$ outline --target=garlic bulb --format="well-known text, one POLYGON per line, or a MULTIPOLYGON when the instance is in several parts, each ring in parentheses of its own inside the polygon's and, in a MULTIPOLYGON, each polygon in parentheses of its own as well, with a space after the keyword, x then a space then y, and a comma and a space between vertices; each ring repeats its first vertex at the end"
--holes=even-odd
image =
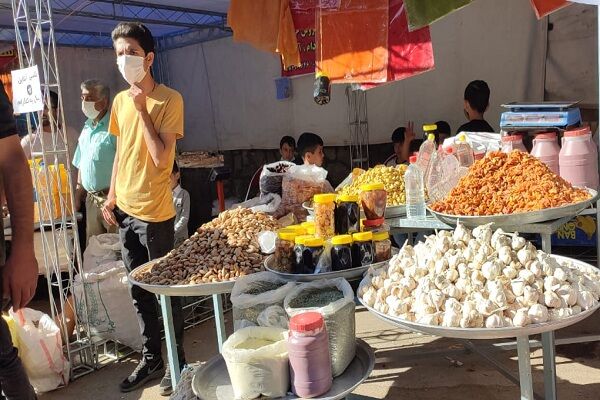
POLYGON ((530 284, 534 283, 535 279, 535 275, 530 271, 525 269, 519 271, 519 277, 527 283, 530 284))
POLYGON ((512 281, 511 282, 511 288, 516 297, 521 296, 522 296, 525 288, 526 284, 525 280, 521 279, 517 279, 512 281))
POLYGON ((462 317, 459 325, 463 328, 478 328, 483 327, 484 321, 483 316, 476 310, 472 310, 467 312, 466 313, 464 307, 462 317))
POLYGON ((472 272, 471 277, 471 282, 474 284, 484 285, 485 283, 485 278, 480 270, 476 270, 472 272))
POLYGON ((504 326, 505 327, 514 327, 512 318, 505 316, 504 318, 503 316, 504 326))
POLYGON ((435 277, 434 282, 435 285, 437 289, 441 290, 445 288, 451 284, 448 280, 444 275, 439 275, 435 277))
POLYGON ((520 249, 517 253, 517 257, 520 263, 524 265, 529 261, 535 258, 535 253, 531 252, 529 248, 527 246, 520 249))
POLYGON ((583 310, 581 306, 577 305, 576 305, 571 308, 573 316, 574 315, 576 315, 582 312, 583 310))
POLYGON ((471 233, 469 229, 464 226, 464 225, 459 223, 455 229, 452 235, 453 238, 455 242, 461 241, 462 242, 466 244, 468 244, 469 241, 471 237, 471 233))
POLYGON ((401 301, 393 301, 391 305, 388 302, 389 308, 390 315, 397 316, 407 313, 409 310, 409 305, 407 301, 399 300, 401 301))
POLYGON ((525 286, 523 293, 523 296, 524 302, 527 306, 531 306, 535 304, 537 304, 539 297, 539 292, 535 289, 529 286, 525 286))
POLYGON ((441 318, 443 313, 439 312, 436 312, 436 313, 424 315, 420 316, 417 321, 418 323, 423 324, 430 325, 439 326, 441 322, 441 318))
POLYGON ((513 279, 517 277, 518 275, 518 271, 513 267, 509 265, 503 269, 503 275, 509 279, 513 279))
POLYGON ((441 325, 444 327, 460 327, 460 324, 462 316, 461 312, 453 309, 449 309, 444 312, 444 314, 441 325))
POLYGON ((504 247, 509 247, 510 249, 511 243, 511 239, 507 236, 503 235, 499 235, 495 241, 492 237, 492 247, 497 251, 504 247))
POLYGON ((486 318, 485 324, 486 328, 500 328, 504 326, 504 318, 496 313, 493 314, 486 318))
POLYGON ((403 277, 402 273, 401 273, 398 271, 388 271, 389 277, 388 279, 392 281, 393 282, 399 282, 403 277))
POLYGON ((408 288, 400 284, 394 284, 390 290, 389 295, 397 298, 402 299, 409 297, 409 292, 408 288))
POLYGON ((428 304, 432 306, 437 310, 441 309, 445 299, 445 295, 439 290, 436 289, 431 291, 428 296, 428 304))
POLYGON ((587 310, 593 307, 597 304, 598 301, 590 291, 579 291, 578 296, 577 305, 581 307, 583 310, 587 310))
POLYGON ((553 276, 549 276, 551 277, 546 277, 544 280, 544 289, 547 291, 554 291, 559 289, 561 285, 561 281, 559 280, 555 277, 553 276))
POLYGON ((367 306, 372 307, 374 306, 377 297, 377 293, 375 288, 373 286, 369 286, 362 297, 367 306))
POLYGON ((445 302, 444 306, 444 310, 446 311, 453 310, 459 312, 462 310, 462 306, 460 302, 457 299, 453 298, 448 298, 445 302))
POLYGON ((470 271, 468 267, 465 263, 461 263, 463 264, 459 264, 458 267, 459 278, 463 278, 463 279, 468 277, 470 271))
POLYGON ((404 277, 399 280, 400 285, 404 286, 404 287, 408 288, 408 291, 411 292, 417 287, 417 283, 415 281, 412 277, 404 277))
POLYGON ((441 292, 449 298, 457 299, 458 300, 462 299, 464 295, 464 291, 461 290, 454 285, 450 285, 441 291, 441 292))
POLYGON ((541 263, 540 263, 536 260, 532 260, 530 265, 528 269, 534 274, 536 278, 539 278, 543 276, 543 269, 541 263))
POLYGON ((454 283, 459 277, 459 272, 455 269, 448 269, 446 272, 445 277, 449 282, 454 283))
POLYGON ((560 282, 564 282, 566 281, 568 277, 567 274, 563 268, 557 267, 559 268, 555 268, 553 276, 560 282))
POLYGON ((389 310, 389 308, 388 304, 384 301, 383 302, 378 299, 377 300, 373 308, 377 311, 381 312, 382 313, 387 314, 389 310))
POLYGON ((489 293, 489 300, 491 300, 497 307, 498 308, 503 308, 507 307, 509 303, 505 292, 501 287, 499 290, 495 290, 489 293))
POLYGON ((448 268, 448 264, 449 266, 448 260, 444 258, 443 258, 435 261, 435 273, 436 275, 443 274, 448 268))
POLYGON ((476 239, 482 244, 488 244, 491 242, 492 232, 491 225, 493 224, 488 224, 480 226, 479 226, 473 229, 472 233, 475 239, 476 239))
POLYGON ((511 246, 514 251, 518 251, 520 250, 526 245, 527 241, 522 237, 518 236, 518 233, 515 233, 512 238, 511 246))
POLYGON ((546 322, 548 319, 548 309, 543 305, 539 304, 536 304, 532 305, 528 312, 528 315, 531 320, 532 323, 537 324, 546 322))
POLYGON ((378 275, 373 277, 371 283, 374 288, 375 286, 375 289, 379 289, 384 287, 384 284, 385 278, 381 277, 383 276, 378 275))
POLYGON ((578 296, 577 292, 571 285, 565 284, 558 289, 557 293, 565 302, 568 306, 574 306, 577 302, 578 296))
POLYGON ((481 270, 482 274, 487 280, 492 281, 496 279, 502 272, 502 264, 497 261, 488 261, 483 264, 483 265, 481 270))
POLYGON ((491 314, 497 310, 497 308, 496 304, 492 301, 488 299, 480 299, 477 303, 477 311, 484 316, 487 316, 491 314))
POLYGON ((561 306, 561 300, 560 298, 555 292, 551 291, 546 291, 544 294, 544 303, 547 307, 552 308, 557 308, 561 306))
POLYGON ((513 252, 510 246, 503 246, 498 249, 498 258, 503 264, 508 265, 512 262, 513 256, 513 252))
POLYGON ((481 246, 481 244, 475 239, 470 239, 467 247, 473 251, 473 253, 477 253, 477 252, 481 246))
POLYGON ((515 315, 512 322, 513 322, 513 326, 518 327, 523 327, 529 325, 531 322, 530 318, 528 314, 528 310, 525 308, 521 308, 523 309, 518 310, 515 315))

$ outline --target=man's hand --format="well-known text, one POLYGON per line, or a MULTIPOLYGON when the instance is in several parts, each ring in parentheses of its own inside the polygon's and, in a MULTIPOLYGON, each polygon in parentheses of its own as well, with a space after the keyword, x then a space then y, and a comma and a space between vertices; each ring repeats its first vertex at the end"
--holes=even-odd
POLYGON ((104 220, 110 225, 112 226, 116 226, 118 225, 114 214, 114 210, 116 202, 116 200, 114 196, 109 193, 109 195, 102 208, 102 212, 104 220))
POLYGON ((3 297, 11 299, 13 310, 17 311, 25 307, 31 300, 35 294, 38 276, 38 264, 32 248, 25 248, 23 249, 13 249, 13 250, 2 271, 3 275, 3 297))
POLYGON ((147 98, 146 94, 142 88, 135 82, 130 88, 128 94, 133 100, 136 110, 140 112, 147 112, 146 98, 147 98))

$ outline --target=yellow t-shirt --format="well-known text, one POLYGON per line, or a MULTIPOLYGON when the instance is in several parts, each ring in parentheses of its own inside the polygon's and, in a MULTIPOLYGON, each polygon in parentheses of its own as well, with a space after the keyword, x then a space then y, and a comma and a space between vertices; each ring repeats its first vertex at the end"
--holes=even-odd
MULTIPOLYGON (((156 167, 147 148, 143 133, 143 122, 136 111, 133 101, 129 96, 126 90, 115 96, 111 112, 109 131, 119 139, 118 159, 119 163, 116 181, 116 201, 119 208, 129 215, 147 222, 162 222, 173 218, 175 214, 170 186, 170 176, 175 155, 175 145, 171 150, 167 167, 160 169, 156 167)), ((184 126, 184 108, 182 96, 176 91, 161 84, 157 86, 147 98, 147 108, 157 133, 175 133, 178 139, 183 138, 184 126)))

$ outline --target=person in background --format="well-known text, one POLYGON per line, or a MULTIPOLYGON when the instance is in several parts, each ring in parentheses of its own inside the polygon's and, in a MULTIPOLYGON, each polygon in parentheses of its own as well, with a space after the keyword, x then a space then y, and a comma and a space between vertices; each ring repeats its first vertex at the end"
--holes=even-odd
MULTIPOLYGON (((298 151, 304 165, 315 165, 322 168, 325 156, 323 151, 324 143, 320 136, 309 132, 305 132, 298 138, 298 151)), ((333 188, 330 183, 326 181, 324 192, 334 192, 333 188)))
POLYGON ((400 164, 407 163, 410 155, 409 150, 411 141, 415 138, 414 129, 414 122, 409 121, 406 127, 399 127, 395 129, 392 135, 392 139, 394 154, 387 159, 383 164, 387 166, 395 166, 400 164))
POLYGON ((487 110, 489 106, 490 90, 486 82, 481 80, 476 80, 469 83, 466 88, 464 94, 464 113, 469 122, 464 124, 458 128, 457 133, 464 132, 494 132, 494 130, 484 119, 484 114, 487 110))
POLYGON ((173 169, 170 177, 171 181, 171 187, 176 214, 174 225, 174 247, 177 248, 189 237, 188 226, 190 211, 190 196, 188 192, 180 186, 180 172, 176 160, 173 165, 173 169))
POLYGON ((422 139, 414 139, 410 142, 408 152, 409 156, 419 152, 420 146, 423 144, 424 140, 422 139))
POLYGON ((108 224, 104 219, 102 213, 102 208, 107 197, 110 186, 112 169, 116 151, 117 138, 108 132, 109 122, 110 91, 107 85, 98 80, 86 80, 81 85, 81 91, 82 111, 87 119, 80 135, 72 164, 79 170, 75 198, 75 207, 78 212, 85 200, 86 220, 86 247, 90 237, 109 232, 116 232, 115 227, 108 224))
MULTIPOLYGON (((54 150, 51 121, 57 121, 61 124, 60 116, 58 114, 59 97, 55 91, 49 91, 50 103, 50 108, 46 103, 42 115, 42 126, 37 128, 36 132, 27 135, 21 139, 21 145, 27 157, 38 158, 32 155, 32 152, 38 153, 42 153, 42 138, 39 137, 40 131, 43 135, 43 147, 45 152, 49 152, 54 150)), ((66 145, 60 136, 58 139, 57 148, 61 149, 65 144, 68 150, 69 159, 73 160, 74 155, 78 140, 79 133, 71 127, 67 126, 65 130, 67 141, 66 145)), ((71 168, 72 185, 75 186, 77 179, 77 172, 76 168, 71 168)), ((59 154, 58 159, 61 164, 67 165, 67 157, 59 154)))
POLYGON ((448 122, 444 121, 437 121, 436 124, 437 128, 435 132, 436 142, 438 146, 442 145, 445 140, 452 136, 452 133, 451 128, 448 122))
MULTIPOLYGON (((0 172, 3 178, 0 190, 6 197, 11 222, 12 234, 10 255, 6 259, 4 229, 0 225, 0 256, 1 276, 0 293, 3 300, 2 307, 5 311, 12 305, 14 312, 26 307, 35 294, 38 276, 38 267, 34 252, 33 227, 33 190, 31 176, 25 155, 21 147, 17 133, 12 107, 3 86, 0 81, 0 172)), ((17 351, 12 342, 10 332, 6 321, 0 317, 0 391, 7 400, 33 400, 37 398, 17 351)))
POLYGON ((281 138, 279 150, 281 157, 281 161, 294 162, 296 157, 295 155, 296 147, 296 143, 294 138, 290 136, 285 136, 281 138))
MULTIPOLYGON (((176 212, 173 203, 170 178, 175 158, 175 142, 184 135, 184 104, 182 96, 176 91, 154 80, 151 69, 155 56, 154 38, 147 27, 137 22, 122 22, 113 30, 112 35, 119 71, 130 87, 114 97, 110 119, 109 130, 117 139, 117 150, 114 161, 110 190, 103 208, 103 216, 108 223, 119 226, 123 260, 128 272, 149 261, 165 255, 174 248, 174 223, 176 212)), ((143 342, 142 359, 131 375, 122 381, 119 388, 123 392, 130 392, 139 388, 148 382, 161 377, 165 367, 162 356, 161 327, 156 296, 134 284, 131 293, 137 312, 143 342)), ((174 368, 182 368, 185 363, 183 348, 184 325, 180 298, 172 297, 172 302, 175 333, 180 364, 174 368)), ((167 396, 173 391, 169 367, 160 384, 160 394, 167 396)))

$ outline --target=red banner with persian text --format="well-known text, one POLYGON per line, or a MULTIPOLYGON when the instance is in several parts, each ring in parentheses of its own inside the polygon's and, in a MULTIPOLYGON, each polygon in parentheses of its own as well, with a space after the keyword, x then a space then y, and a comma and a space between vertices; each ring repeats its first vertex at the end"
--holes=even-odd
POLYGON ((307 74, 314 74, 315 70, 316 50, 315 12, 315 8, 304 10, 294 10, 292 7, 292 16, 296 33, 300 56, 301 66, 291 66, 286 69, 282 67, 282 76, 287 77, 297 76, 307 74))

